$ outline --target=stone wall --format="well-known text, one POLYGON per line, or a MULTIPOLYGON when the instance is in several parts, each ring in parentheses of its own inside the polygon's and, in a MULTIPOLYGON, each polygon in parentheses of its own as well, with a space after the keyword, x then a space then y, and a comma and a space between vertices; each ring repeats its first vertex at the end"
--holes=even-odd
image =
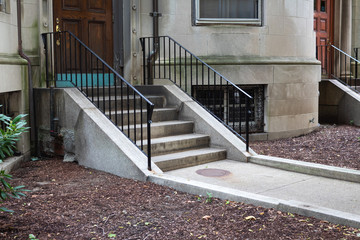
MULTIPOLYGON (((313 0, 279 0, 263 1, 263 26, 231 25, 208 25, 194 26, 193 21, 193 1, 159 0, 159 10, 162 14, 159 20, 159 35, 170 35, 177 41, 196 55, 203 59, 230 80, 237 84, 265 84, 265 130, 267 138, 276 138, 302 134, 313 130, 318 124, 318 85, 321 78, 320 73, 320 64, 315 58, 315 34, 313 30, 313 0)), ((149 15, 152 10, 152 1, 134 1, 133 3, 138 6, 137 10, 132 10, 132 14, 136 21, 132 26, 136 32, 137 37, 146 36, 152 36, 152 19, 149 15)), ((140 84, 142 76, 141 68, 137 67, 133 74, 140 84)), ((142 61, 139 57, 132 62, 137 62, 137 66, 141 66, 142 61)))

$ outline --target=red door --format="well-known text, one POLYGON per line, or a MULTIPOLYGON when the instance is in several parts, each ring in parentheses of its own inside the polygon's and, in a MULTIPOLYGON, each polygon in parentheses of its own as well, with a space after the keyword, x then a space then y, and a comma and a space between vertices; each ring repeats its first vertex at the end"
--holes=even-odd
POLYGON ((54 12, 54 30, 58 29, 62 31, 70 31, 74 34, 97 54, 107 62, 108 64, 113 65, 113 49, 112 4, 112 0, 53 0, 54 12))
POLYGON ((322 75, 328 75, 330 78, 332 64, 331 51, 327 46, 333 42, 333 8, 334 0, 314 0, 314 30, 316 33, 317 57, 322 63, 322 75))

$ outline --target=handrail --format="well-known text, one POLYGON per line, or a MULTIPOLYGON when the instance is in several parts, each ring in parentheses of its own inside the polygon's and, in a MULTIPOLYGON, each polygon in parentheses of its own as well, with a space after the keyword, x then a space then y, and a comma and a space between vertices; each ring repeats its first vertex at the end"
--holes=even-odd
POLYGON ((345 55, 350 58, 350 59, 359 63, 360 63, 360 61, 348 54, 340 49, 333 45, 329 45, 341 53, 345 55))
POLYGON ((359 87, 358 66, 359 68, 360 61, 353 57, 349 54, 337 47, 333 45, 318 45, 317 48, 317 58, 321 63, 322 71, 322 75, 327 77, 336 79, 356 92, 359 92, 357 88, 359 87))
POLYGON ((146 37, 140 38, 143 54, 143 72, 144 84, 152 84, 154 78, 163 79, 168 79, 173 82, 227 127, 235 134, 246 143, 246 150, 249 151, 249 120, 253 113, 250 110, 250 102, 254 99, 241 88, 233 83, 217 71, 187 49, 171 37, 167 36, 160 36, 158 37, 146 37), (150 59, 152 51, 156 46, 158 54, 157 59, 150 59), (245 138, 241 135, 245 132, 245 138))
POLYGON ((146 154, 148 158, 148 169, 151 170, 151 127, 154 104, 144 96, 118 73, 107 63, 72 33, 68 31, 52 32, 42 34, 45 52, 46 70, 46 82, 48 88, 59 87, 75 87, 80 91, 120 130, 144 152, 144 141, 148 145, 146 154), (137 126, 140 126, 140 137, 137 133, 137 126), (145 138, 145 130, 143 124, 146 124, 147 129, 145 138), (146 112, 143 108, 146 107, 146 112))

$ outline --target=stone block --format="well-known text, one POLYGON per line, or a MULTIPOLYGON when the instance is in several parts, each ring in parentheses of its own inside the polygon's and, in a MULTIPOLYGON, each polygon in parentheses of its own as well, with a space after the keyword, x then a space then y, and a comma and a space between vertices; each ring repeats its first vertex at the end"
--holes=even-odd
POLYGON ((319 82, 321 78, 320 73, 321 75, 320 66, 321 65, 279 65, 274 68, 274 83, 293 83, 297 82, 304 83, 319 82))

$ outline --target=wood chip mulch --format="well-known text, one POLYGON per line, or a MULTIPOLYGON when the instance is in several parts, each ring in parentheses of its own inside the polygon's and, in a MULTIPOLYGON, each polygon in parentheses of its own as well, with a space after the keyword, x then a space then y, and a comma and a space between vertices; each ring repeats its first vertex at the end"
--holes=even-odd
MULTIPOLYGON (((43 159, 24 163, 22 167, 12 173, 15 178, 10 182, 14 185, 25 185, 30 191, 25 198, 5 202, 0 205, 16 211, 12 214, 0 213, 0 239, 28 239, 33 236, 37 239, 233 239, 360 239, 360 230, 298 215, 236 202, 217 199, 210 196, 199 196, 178 192, 173 189, 151 183, 126 179, 102 172, 82 167, 74 163, 65 163, 60 159, 43 159)), ((311 134, 302 137, 272 142, 265 146, 265 142, 259 143, 267 154, 282 153, 281 157, 308 159, 316 156, 316 162, 323 163, 328 158, 329 163, 358 169, 359 164, 355 164, 359 146, 358 138, 360 134, 359 129, 347 126, 326 126, 311 134)))
POLYGON ((251 148, 259 154, 304 161, 334 166, 338 167, 355 169, 360 170, 360 127, 345 125, 323 125, 313 132, 309 134, 298 137, 269 141, 260 141, 251 143, 251 148))

